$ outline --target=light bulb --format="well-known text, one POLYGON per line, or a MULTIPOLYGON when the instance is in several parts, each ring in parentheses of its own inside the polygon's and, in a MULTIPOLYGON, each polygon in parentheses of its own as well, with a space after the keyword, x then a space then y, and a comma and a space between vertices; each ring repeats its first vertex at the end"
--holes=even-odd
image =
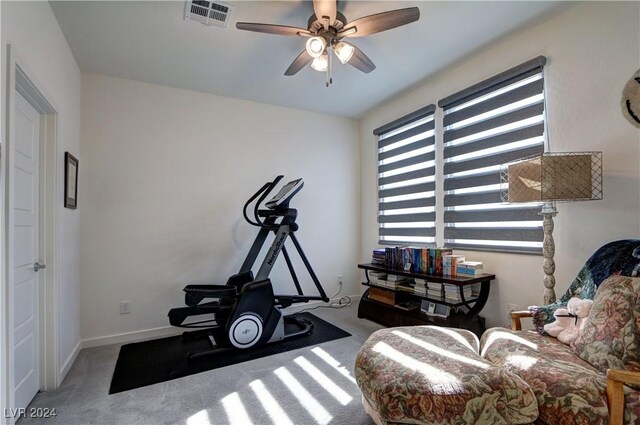
POLYGON ((353 55, 355 50, 354 46, 344 42, 340 42, 335 45, 334 50, 337 56, 342 64, 346 64, 351 59, 353 55))
POLYGON ((323 72, 327 71, 328 65, 328 54, 324 54, 320 56, 315 58, 311 64, 311 67, 315 70, 322 72, 323 72))
POLYGON ((306 45, 306 50, 311 57, 316 58, 322 55, 325 49, 326 45, 326 41, 321 37, 312 37, 307 40, 306 45))

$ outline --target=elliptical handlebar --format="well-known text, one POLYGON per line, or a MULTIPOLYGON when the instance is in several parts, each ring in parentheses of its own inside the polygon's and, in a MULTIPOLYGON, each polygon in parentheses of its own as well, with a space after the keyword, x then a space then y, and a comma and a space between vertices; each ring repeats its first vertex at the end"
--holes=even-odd
POLYGON ((246 221, 250 224, 254 226, 260 227, 264 227, 264 223, 260 219, 258 213, 259 207, 261 203, 265 200, 268 195, 284 177, 284 175, 278 175, 272 182, 268 182, 263 185, 245 204, 243 210, 243 215, 246 221), (259 197, 255 204, 254 209, 254 216, 256 221, 252 221, 249 217, 247 213, 247 209, 252 202, 259 197))

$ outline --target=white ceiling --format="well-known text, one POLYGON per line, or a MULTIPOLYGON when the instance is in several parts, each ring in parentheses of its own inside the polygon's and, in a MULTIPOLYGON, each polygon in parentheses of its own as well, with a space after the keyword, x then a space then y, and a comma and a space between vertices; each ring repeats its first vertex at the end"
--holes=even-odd
POLYGON ((337 7, 349 21, 367 15, 400 8, 418 6, 421 13, 420 21, 388 31, 351 40, 373 60, 377 67, 371 74, 364 74, 350 66, 337 63, 333 73, 333 85, 326 89, 324 74, 307 67, 294 76, 286 77, 283 72, 302 50, 306 39, 241 31, 234 28, 237 21, 259 22, 305 27, 312 10, 311 1, 245 1, 229 2, 235 7, 229 28, 225 30, 184 20, 185 1, 159 1, 124 2, 112 1, 53 1, 51 5, 65 36, 82 71, 141 81, 347 117, 356 117, 388 98, 406 89, 468 54, 526 23, 551 16, 567 7, 567 3, 540 1, 457 2, 413 1, 340 1, 337 7))

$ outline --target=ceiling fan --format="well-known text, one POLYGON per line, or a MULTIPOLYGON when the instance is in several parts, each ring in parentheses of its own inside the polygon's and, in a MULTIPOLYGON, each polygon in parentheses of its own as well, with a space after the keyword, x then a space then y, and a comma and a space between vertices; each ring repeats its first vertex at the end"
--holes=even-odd
POLYGON ((306 47, 291 64, 285 72, 286 77, 294 75, 309 63, 313 69, 326 73, 327 77, 326 84, 327 88, 331 83, 332 54, 333 52, 343 64, 347 63, 367 74, 375 69, 373 62, 359 49, 353 44, 343 41, 343 38, 351 38, 364 36, 384 31, 408 24, 418 20, 420 16, 419 7, 413 7, 389 11, 367 16, 348 22, 344 15, 337 11, 337 0, 313 0, 313 6, 314 12, 308 20, 307 29, 289 26, 259 23, 240 22, 236 23, 236 29, 279 35, 307 37, 306 47))

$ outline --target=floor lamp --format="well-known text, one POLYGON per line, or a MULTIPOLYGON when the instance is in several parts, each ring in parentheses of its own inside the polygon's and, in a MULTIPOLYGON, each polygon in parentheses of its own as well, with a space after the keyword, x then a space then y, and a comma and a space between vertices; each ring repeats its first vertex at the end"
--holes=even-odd
POLYGON ((553 258, 555 253, 555 245, 552 234, 554 226, 553 219, 557 214, 555 203, 560 202, 595 200, 602 199, 602 152, 554 152, 546 153, 507 164, 501 165, 501 199, 503 203, 543 203, 542 209, 539 214, 543 216, 543 227, 544 237, 543 241, 544 301, 545 305, 556 301, 555 288, 555 263, 553 258))

